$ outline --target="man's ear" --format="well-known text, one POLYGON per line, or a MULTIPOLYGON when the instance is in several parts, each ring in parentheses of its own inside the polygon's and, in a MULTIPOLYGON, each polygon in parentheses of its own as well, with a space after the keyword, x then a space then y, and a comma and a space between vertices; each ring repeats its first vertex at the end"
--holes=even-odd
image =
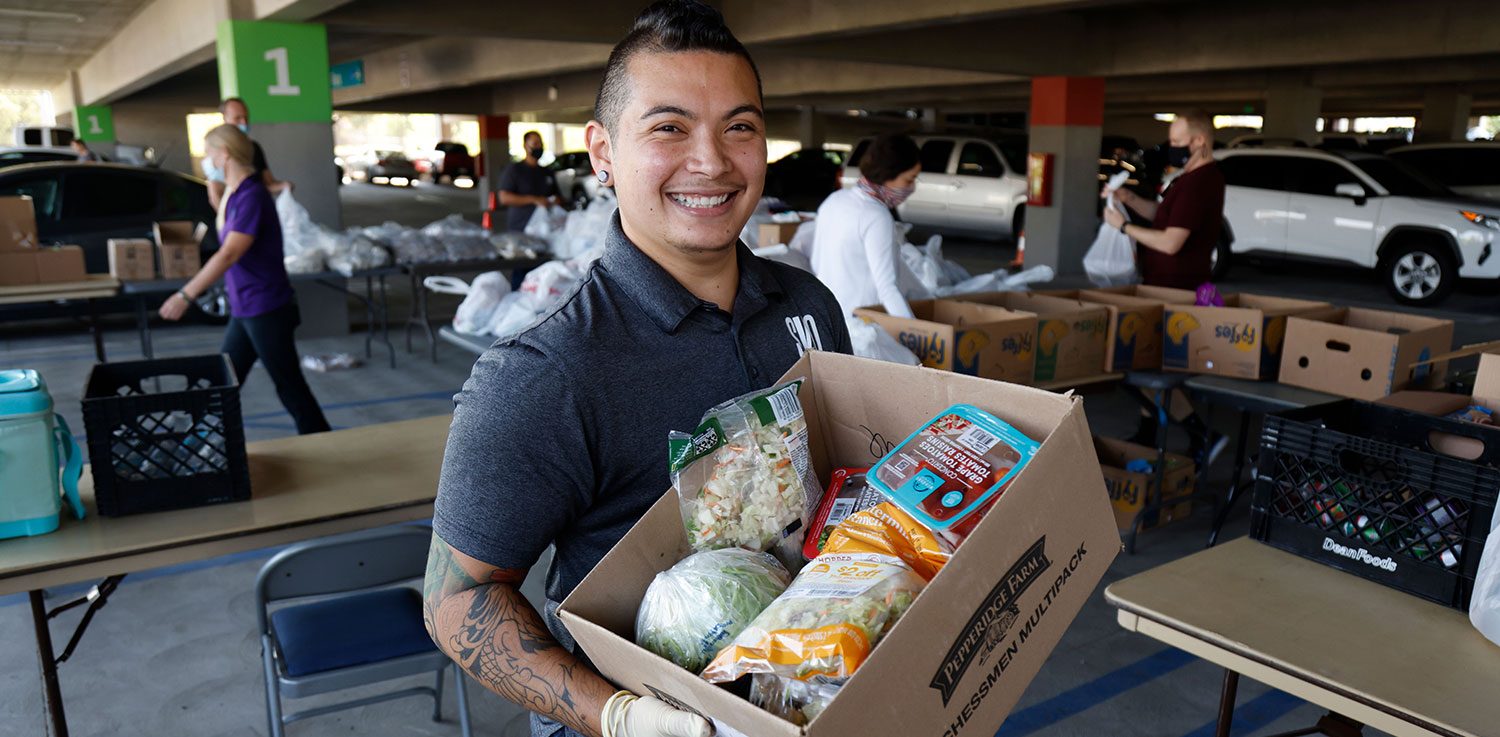
POLYGON ((585 134, 585 144, 591 160, 591 164, 596 176, 602 173, 607 175, 600 180, 604 186, 614 187, 616 179, 616 172, 613 165, 612 154, 612 146, 607 129, 598 120, 592 120, 586 125, 585 134))

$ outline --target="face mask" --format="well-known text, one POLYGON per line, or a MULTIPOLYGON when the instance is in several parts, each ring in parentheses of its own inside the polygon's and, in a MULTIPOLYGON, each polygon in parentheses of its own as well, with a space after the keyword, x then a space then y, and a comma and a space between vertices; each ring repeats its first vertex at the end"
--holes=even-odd
POLYGON ((1185 167, 1191 157, 1191 152, 1190 147, 1184 146, 1170 146, 1167 151, 1167 161, 1168 165, 1179 168, 1185 167))
POLYGON ((533 147, 527 149, 528 153, 531 158, 538 159, 543 155, 544 149, 541 147, 533 147))
POLYGON ((873 183, 867 179, 861 178, 859 185, 862 190, 890 208, 897 207, 910 197, 914 191, 915 187, 889 187, 873 183))
POLYGON ((248 122, 247 124, 237 124, 235 127, 239 129, 240 131, 248 134, 249 128, 248 122))

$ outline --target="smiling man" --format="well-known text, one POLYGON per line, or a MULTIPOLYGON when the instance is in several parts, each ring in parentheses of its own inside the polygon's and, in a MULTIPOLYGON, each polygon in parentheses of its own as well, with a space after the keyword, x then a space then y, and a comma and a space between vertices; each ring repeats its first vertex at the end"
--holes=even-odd
POLYGON ((766 137, 759 77, 747 52, 725 27, 719 12, 697 2, 670 0, 648 8, 611 55, 587 134, 590 156, 602 183, 615 189, 620 204, 604 252, 562 304, 517 336, 498 343, 481 356, 458 397, 440 481, 425 594, 426 624, 436 643, 481 684, 531 710, 533 736, 699 737, 712 733, 704 719, 617 689, 590 668, 555 614, 556 607, 670 485, 665 444, 669 430, 695 428, 703 411, 727 399, 770 385, 808 349, 851 352, 849 337, 834 296, 809 273, 756 258, 736 239, 761 196, 766 168, 766 137), (555 551, 546 579, 546 613, 538 613, 517 588, 549 544, 555 551))

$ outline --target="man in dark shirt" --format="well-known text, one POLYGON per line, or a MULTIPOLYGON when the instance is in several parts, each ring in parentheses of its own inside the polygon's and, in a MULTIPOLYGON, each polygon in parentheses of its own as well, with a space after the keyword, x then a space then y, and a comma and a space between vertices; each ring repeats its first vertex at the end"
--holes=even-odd
MULTIPOLYGON (((282 190, 293 188, 293 183, 275 179, 270 170, 264 151, 259 143, 252 139, 254 175, 260 178, 274 199, 282 190)), ((221 102, 221 113, 226 124, 232 125, 249 135, 249 116, 247 104, 240 97, 230 97, 221 102)), ((208 189, 210 205, 217 211, 225 192, 225 174, 213 165, 206 157, 203 162, 203 167, 208 189)))
POLYGON ((1221 234, 1226 180, 1213 159, 1214 128, 1211 117, 1201 109, 1176 115, 1169 132, 1169 163, 1184 170, 1166 191, 1160 204, 1125 189, 1118 190, 1117 196, 1124 205, 1153 221, 1150 228, 1127 223, 1124 214, 1106 207, 1105 219, 1112 226, 1120 229, 1139 244, 1137 262, 1145 284, 1193 290, 1211 279, 1211 259, 1221 234))
POLYGON ((510 232, 519 232, 524 230, 536 208, 561 204, 553 173, 539 166, 539 159, 544 151, 542 137, 535 131, 528 131, 522 138, 527 157, 522 161, 511 164, 502 172, 498 186, 500 204, 508 209, 507 227, 510 232))
POLYGON ((810 273, 756 257, 737 241, 763 190, 766 167, 766 128, 759 77, 747 52, 726 28, 718 11, 694 0, 665 0, 647 9, 611 55, 585 140, 601 183, 615 188, 619 204, 603 253, 560 305, 522 332, 491 347, 480 357, 457 399, 434 509, 434 537, 424 589, 426 625, 435 642, 482 685, 532 710, 532 737, 592 737, 608 731, 617 737, 707 737, 713 729, 702 717, 620 690, 590 668, 555 613, 557 606, 670 486, 665 443, 669 430, 695 427, 705 409, 772 383, 807 350, 852 351, 839 303, 810 273), (518 591, 523 579, 550 544, 554 549, 541 613, 518 591))

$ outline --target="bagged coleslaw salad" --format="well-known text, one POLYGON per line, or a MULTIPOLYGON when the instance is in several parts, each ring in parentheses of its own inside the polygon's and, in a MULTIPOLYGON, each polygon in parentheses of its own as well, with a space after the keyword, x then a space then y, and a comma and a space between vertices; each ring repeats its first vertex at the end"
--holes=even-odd
POLYGON ((794 559, 802 538, 802 527, 819 495, 809 458, 806 420, 797 395, 802 383, 800 379, 741 396, 710 409, 692 434, 675 431, 669 434, 669 465, 691 547, 697 551, 736 547, 765 552, 788 540, 794 559))
POLYGON ((787 587, 791 575, 771 555, 736 548, 694 553, 667 570, 657 574, 645 593, 636 621, 636 642, 645 648, 695 673, 699 672, 719 650, 731 641, 787 587))

